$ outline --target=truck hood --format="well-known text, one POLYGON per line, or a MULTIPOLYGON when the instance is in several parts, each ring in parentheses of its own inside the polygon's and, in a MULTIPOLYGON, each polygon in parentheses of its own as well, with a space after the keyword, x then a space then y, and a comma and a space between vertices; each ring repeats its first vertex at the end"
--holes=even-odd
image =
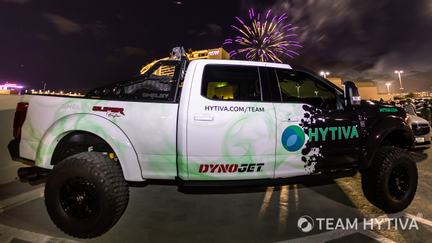
POLYGON ((408 120, 411 125, 412 123, 419 124, 429 124, 428 121, 418 116, 414 116, 414 115, 407 114, 408 120))
POLYGON ((407 114, 403 108, 385 104, 377 102, 369 101, 362 101, 360 106, 360 110, 370 119, 380 119, 384 117, 391 116, 398 116, 404 119, 407 118, 407 114))

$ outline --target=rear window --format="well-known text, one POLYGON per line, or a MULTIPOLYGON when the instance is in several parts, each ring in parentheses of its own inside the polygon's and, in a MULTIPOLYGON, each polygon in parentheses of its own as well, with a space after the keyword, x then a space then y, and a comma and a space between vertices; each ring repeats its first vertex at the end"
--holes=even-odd
POLYGON ((261 89, 258 68, 256 67, 232 65, 207 65, 204 69, 201 94, 208 99, 217 100, 249 101, 261 101, 261 89))
POLYGON ((139 79, 133 83, 124 87, 124 91, 125 95, 134 98, 143 100, 150 99, 162 101, 174 101, 175 90, 177 86, 177 79, 176 75, 178 67, 177 62, 172 64, 163 64, 149 73, 143 78, 141 80, 139 79))

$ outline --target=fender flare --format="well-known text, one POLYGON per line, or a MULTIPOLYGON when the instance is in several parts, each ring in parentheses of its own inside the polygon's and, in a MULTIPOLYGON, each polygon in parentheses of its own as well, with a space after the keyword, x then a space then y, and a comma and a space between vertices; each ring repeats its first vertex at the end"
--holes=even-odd
POLYGON ((59 119, 46 131, 41 140, 37 149, 35 162, 36 166, 50 169, 54 168, 51 162, 54 151, 60 140, 71 132, 78 131, 83 131, 91 133, 98 136, 110 145, 119 159, 125 180, 132 181, 144 181, 137 154, 132 144, 126 134, 121 129, 121 128, 111 121, 98 115, 84 113, 82 114, 74 114, 63 117, 59 119))
POLYGON ((360 168, 362 170, 369 168, 377 151, 384 140, 389 135, 395 132, 399 132, 410 138, 411 141, 406 141, 407 147, 411 147, 414 142, 414 135, 411 129, 402 117, 394 116, 388 116, 383 119, 378 123, 374 125, 370 133, 368 133, 365 139, 364 154, 360 168))

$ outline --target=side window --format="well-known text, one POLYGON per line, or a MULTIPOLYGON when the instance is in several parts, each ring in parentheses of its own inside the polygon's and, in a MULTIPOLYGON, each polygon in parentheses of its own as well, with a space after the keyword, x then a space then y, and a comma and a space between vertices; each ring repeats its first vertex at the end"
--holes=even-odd
POLYGON ((337 109, 337 102, 338 102, 336 93, 334 89, 328 87, 319 80, 309 74, 297 71, 286 69, 276 69, 276 72, 283 102, 289 102, 304 103, 312 105, 319 108, 331 110, 337 109))
POLYGON ((250 101, 261 101, 261 89, 258 69, 257 67, 241 66, 217 65, 205 65, 202 81, 202 87, 201 94, 208 99, 219 100, 250 101))

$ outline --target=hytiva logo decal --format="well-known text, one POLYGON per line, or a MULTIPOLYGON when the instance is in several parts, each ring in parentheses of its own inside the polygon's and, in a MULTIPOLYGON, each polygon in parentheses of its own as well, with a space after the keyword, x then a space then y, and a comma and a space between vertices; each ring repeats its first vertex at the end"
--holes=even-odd
POLYGON ((298 227, 301 231, 306 233, 311 231, 313 229, 314 225, 314 221, 310 216, 306 215, 299 217, 297 224, 298 227))
MULTIPOLYGON (((339 140, 346 140, 350 139, 359 138, 358 130, 356 126, 346 126, 342 127, 328 127, 312 128, 308 129, 308 133, 309 141, 314 142, 321 142, 339 140)), ((281 138, 281 142, 284 148, 288 151, 293 152, 297 151, 301 149, 305 143, 305 134, 302 128, 296 125, 291 125, 286 128, 283 133, 281 138)))
POLYGON ((252 163, 250 164, 201 164, 199 168, 199 173, 237 173, 252 172, 258 172, 262 171, 262 166, 264 166, 264 163, 252 163))
POLYGON ((282 135, 281 141, 284 148, 289 151, 292 152, 298 151, 301 147, 302 148, 305 142, 305 135, 301 127, 300 127, 296 125, 291 125, 285 129, 282 135))
POLYGON ((309 134, 308 132, 309 140, 311 141, 315 141, 315 142, 319 141, 336 140, 344 140, 356 138, 360 138, 356 126, 347 126, 345 127, 331 127, 317 128, 313 128, 309 129, 309 134))

